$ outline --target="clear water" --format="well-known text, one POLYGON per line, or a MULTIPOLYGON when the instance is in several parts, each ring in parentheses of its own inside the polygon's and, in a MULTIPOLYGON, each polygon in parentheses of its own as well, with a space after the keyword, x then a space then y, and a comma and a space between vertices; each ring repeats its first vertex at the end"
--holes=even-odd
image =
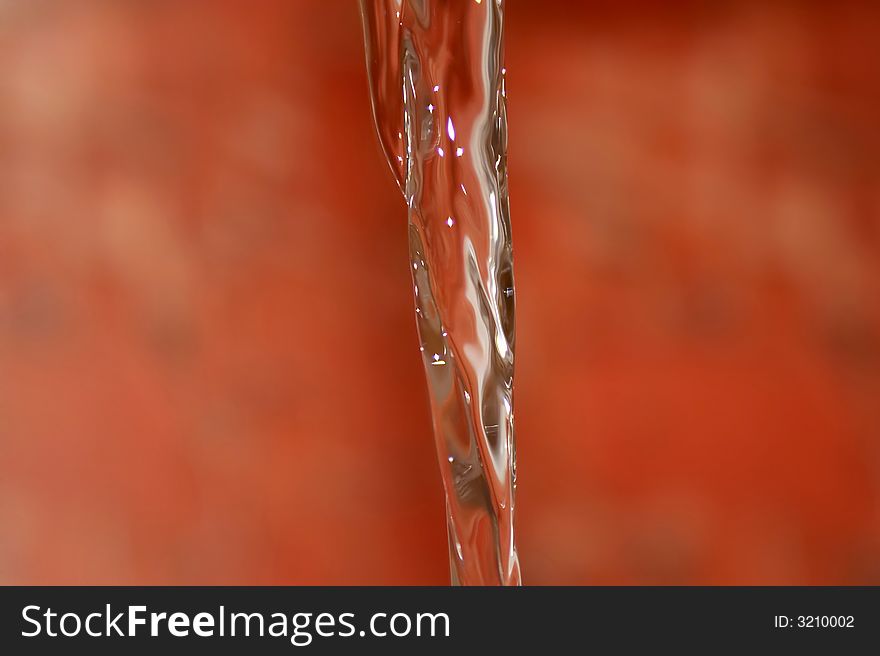
POLYGON ((514 286, 507 184, 507 133, 502 45, 503 0, 361 0, 368 69, 375 122, 381 143, 408 207, 409 242, 418 331, 429 390, 435 438, 446 497, 452 583, 464 585, 519 585, 520 573, 514 538, 515 448, 513 418, 514 332, 514 286))

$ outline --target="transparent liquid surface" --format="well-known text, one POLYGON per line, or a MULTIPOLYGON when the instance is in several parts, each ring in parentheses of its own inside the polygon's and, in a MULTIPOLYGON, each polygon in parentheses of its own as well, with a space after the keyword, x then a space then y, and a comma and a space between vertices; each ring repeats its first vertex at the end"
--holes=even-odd
POLYGON ((518 585, 521 577, 514 539, 515 450, 513 416, 514 330, 514 286, 507 185, 507 131, 502 50, 503 2, 499 0, 361 0, 372 105, 379 139, 405 199, 408 215, 410 257, 420 347, 428 383, 436 445, 446 496, 452 581, 462 585, 518 585))

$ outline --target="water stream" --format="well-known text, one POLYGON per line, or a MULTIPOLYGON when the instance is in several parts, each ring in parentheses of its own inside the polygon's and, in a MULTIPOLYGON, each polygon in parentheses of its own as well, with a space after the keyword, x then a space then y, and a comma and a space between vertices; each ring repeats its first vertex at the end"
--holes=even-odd
POLYGON ((515 448, 513 416, 514 330, 514 286, 507 183, 507 139, 505 75, 502 58, 504 4, 502 0, 361 0, 371 97, 376 126, 383 149, 407 204, 411 269, 417 324, 432 410, 434 434, 446 497, 452 583, 463 585, 517 585, 521 579, 514 539, 515 448))

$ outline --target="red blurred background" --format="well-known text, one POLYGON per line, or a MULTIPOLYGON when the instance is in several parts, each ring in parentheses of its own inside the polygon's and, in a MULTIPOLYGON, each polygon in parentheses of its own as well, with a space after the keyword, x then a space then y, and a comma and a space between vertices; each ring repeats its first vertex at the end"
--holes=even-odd
MULTIPOLYGON (((413 320, 403 203, 381 156, 371 123, 358 12, 354 1, 41 0, 0 5, 0 583, 442 584, 448 582, 444 512, 413 320)), ((880 6, 854 2, 586 3, 507 1, 511 190, 519 300, 517 398, 520 554, 527 584, 681 584, 880 583, 880 6)))

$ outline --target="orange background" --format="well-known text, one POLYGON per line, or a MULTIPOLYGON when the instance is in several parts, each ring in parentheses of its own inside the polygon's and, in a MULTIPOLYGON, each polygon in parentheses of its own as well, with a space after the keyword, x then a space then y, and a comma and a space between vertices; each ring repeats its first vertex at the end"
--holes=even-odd
MULTIPOLYGON (((0 5, 0 583, 444 584, 448 581, 443 503, 414 328, 403 203, 379 152, 370 117, 357 4, 316 0, 205 1, 47 0, 0 5)), ((880 583, 880 130, 880 10, 865 3, 585 3, 508 1, 507 34, 511 198, 519 300, 517 392, 520 556, 527 584, 880 583)))

